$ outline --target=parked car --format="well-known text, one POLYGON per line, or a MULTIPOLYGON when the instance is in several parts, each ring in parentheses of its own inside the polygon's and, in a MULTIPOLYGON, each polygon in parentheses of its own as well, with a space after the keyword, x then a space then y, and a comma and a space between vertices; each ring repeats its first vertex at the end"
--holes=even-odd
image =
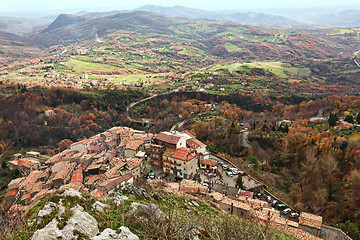
POLYGON ((275 207, 278 202, 277 200, 273 200, 272 205, 272 207, 275 207))
POLYGON ((209 184, 211 182, 208 180, 204 180, 203 183, 205 183, 209 184))
POLYGON ((193 176, 193 180, 196 181, 198 179, 199 173, 197 173, 193 176))
POLYGON ((234 176, 233 175, 233 173, 229 171, 227 171, 226 174, 230 177, 234 176))
POLYGON ((293 218, 295 218, 299 217, 299 213, 294 212, 289 215, 293 218))
POLYGON ((220 165, 221 167, 224 166, 224 163, 220 161, 219 160, 218 165, 220 165))
POLYGON ((284 204, 278 204, 277 207, 278 210, 281 210, 285 208, 287 206, 284 204))
POLYGON ((206 170, 204 173, 204 175, 208 175, 211 171, 212 170, 206 170))
POLYGON ((282 213, 286 215, 292 211, 290 208, 287 208, 283 210, 282 213))
POLYGON ((270 203, 271 203, 271 196, 267 196, 266 199, 267 202, 270 203))
POLYGON ((205 182, 203 182, 202 185, 205 186, 209 186, 209 184, 205 182))
POLYGON ((209 172, 208 177, 216 177, 216 173, 210 173, 209 172))
POLYGON ((149 179, 155 179, 156 177, 155 173, 148 173, 146 178, 149 179))

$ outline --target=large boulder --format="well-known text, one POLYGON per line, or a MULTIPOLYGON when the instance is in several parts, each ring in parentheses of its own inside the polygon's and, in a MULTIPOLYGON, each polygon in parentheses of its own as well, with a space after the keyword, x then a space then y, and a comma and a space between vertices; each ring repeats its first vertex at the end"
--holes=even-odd
POLYGON ((50 216, 50 215, 53 211, 57 209, 57 204, 52 202, 48 202, 42 209, 38 211, 36 219, 37 224, 39 224, 41 223, 43 218, 50 216))
POLYGON ((36 231, 31 238, 31 240, 48 240, 65 239, 63 233, 58 227, 58 221, 55 219, 54 218, 51 222, 46 225, 43 229, 39 230, 36 231))
MULTIPOLYGON (((81 199, 82 197, 81 193, 78 191, 74 189, 70 188, 65 188, 65 190, 63 194, 61 195, 64 196, 75 196, 81 199)), ((64 188, 60 188, 61 191, 64 188)))
POLYGON ((71 239, 72 236, 74 231, 77 231, 87 236, 87 237, 91 237, 97 235, 99 232, 98 228, 98 224, 95 218, 86 212, 84 211, 83 207, 82 207, 78 205, 70 209, 73 213, 73 214, 68 220, 65 227, 64 226, 63 232, 66 238, 64 239, 71 239))

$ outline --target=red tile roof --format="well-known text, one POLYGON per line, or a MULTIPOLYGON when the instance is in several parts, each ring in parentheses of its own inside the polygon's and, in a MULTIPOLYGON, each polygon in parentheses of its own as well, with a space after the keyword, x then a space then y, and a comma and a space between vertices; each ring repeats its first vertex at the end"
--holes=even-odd
POLYGON ((114 167, 106 172, 105 175, 108 179, 119 177, 121 175, 120 170, 122 168, 126 165, 126 163, 122 161, 119 161, 114 167))
POLYGON ((217 166, 216 160, 212 159, 206 159, 200 158, 200 164, 212 166, 217 166))
POLYGON ((197 139, 193 138, 195 139, 190 139, 187 141, 187 145, 192 149, 196 149, 200 147, 201 146, 205 146, 207 145, 203 143, 197 139))
POLYGON ((63 166, 60 171, 55 174, 57 175, 55 175, 53 180, 60 179, 65 179, 68 175, 72 169, 74 169, 77 164, 77 163, 73 162, 75 163, 69 163, 63 166))
POLYGON ((70 183, 82 183, 83 179, 83 171, 80 169, 78 169, 74 171, 72 175, 72 177, 70 183))
POLYGON ((135 169, 139 167, 140 167, 141 164, 143 160, 138 158, 130 158, 126 159, 126 162, 131 170, 135 169))
POLYGON ((18 188, 14 188, 14 189, 9 190, 5 196, 5 198, 11 196, 16 196, 19 191, 19 189, 18 188))
POLYGON ((129 173, 122 176, 116 178, 105 180, 107 181, 102 182, 99 186, 99 187, 103 187, 108 191, 110 191, 125 181, 126 181, 132 178, 133 177, 132 174, 129 173))
POLYGON ((191 149, 183 147, 175 150, 172 156, 173 159, 184 161, 189 161, 196 157, 196 154, 191 152, 191 149))
POLYGON ((143 144, 144 144, 144 141, 140 140, 131 140, 133 141, 129 141, 126 145, 125 149, 129 149, 135 151, 143 144))
POLYGON ((182 138, 179 136, 173 135, 169 135, 164 133, 160 133, 156 138, 157 140, 171 144, 177 144, 177 142, 182 138))
POLYGON ((299 217, 299 224, 306 226, 313 227, 311 228, 321 229, 322 223, 323 218, 320 216, 304 212, 302 212, 299 217))

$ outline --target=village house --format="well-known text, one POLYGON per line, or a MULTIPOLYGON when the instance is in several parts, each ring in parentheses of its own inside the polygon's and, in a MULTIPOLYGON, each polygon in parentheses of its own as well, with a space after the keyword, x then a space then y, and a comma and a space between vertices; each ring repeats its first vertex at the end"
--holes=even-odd
POLYGON ((72 175, 72 173, 77 164, 78 163, 74 163, 66 162, 62 167, 56 174, 52 180, 52 185, 56 188, 58 188, 68 183, 69 182, 72 175))
MULTIPOLYGON (((151 164, 157 166, 162 167, 163 165, 163 154, 166 148, 164 146, 155 144, 150 144, 150 154, 151 164)), ((167 151, 169 149, 168 147, 167 151)))
POLYGON ((142 153, 144 150, 144 142, 141 140, 130 140, 126 145, 124 149, 124 154, 126 158, 134 158, 137 153, 141 151, 142 153))
POLYGON ((172 169, 171 163, 173 162, 172 155, 173 155, 175 150, 168 147, 162 155, 162 160, 163 172, 166 173, 170 174, 172 169))
POLYGON ((90 141, 87 139, 83 139, 82 141, 76 142, 70 145, 69 148, 70 151, 79 151, 79 152, 86 148, 88 148, 90 145, 90 141))
POLYGON ((138 158, 127 158, 126 161, 126 163, 130 169, 131 173, 133 176, 135 180, 136 180, 140 179, 142 172, 142 166, 143 160, 138 158))
POLYGON ((110 170, 106 171, 104 175, 105 175, 107 179, 110 179, 118 177, 124 175, 131 172, 128 166, 125 161, 119 160, 114 167, 113 166, 110 170))
POLYGON ((203 194, 203 195, 207 194, 207 187, 194 181, 189 180, 185 179, 183 179, 180 183, 179 190, 185 192, 185 193, 194 194, 203 194))
POLYGON ((4 208, 9 208, 20 196, 20 192, 18 188, 14 188, 14 189, 9 190, 5 196, 3 206, 4 204, 4 208))
POLYGON ((239 201, 238 201, 225 197, 224 199, 219 202, 220 208, 225 211, 231 214, 231 215, 235 215, 241 218, 248 219, 250 219, 252 212, 253 214, 253 209, 248 205, 239 201))
POLYGON ((44 114, 46 115, 44 116, 50 117, 55 115, 55 112, 52 110, 46 110, 44 114))
POLYGON ((133 182, 133 177, 130 172, 127 174, 114 178, 106 180, 100 184, 98 185, 97 189, 101 191, 107 192, 109 194, 113 192, 118 189, 122 188, 123 186, 132 184, 133 182))
POLYGON ((191 149, 195 150, 196 153, 206 154, 208 153, 207 149, 207 145, 203 143, 197 139, 196 138, 192 138, 192 139, 187 140, 187 147, 189 147, 191 149))
POLYGON ((22 158, 17 160, 11 161, 9 161, 8 164, 9 169, 13 170, 16 169, 20 171, 23 175, 28 175, 31 171, 39 169, 39 168, 41 164, 39 161, 31 159, 26 158, 22 158))
POLYGON ((181 148, 176 149, 171 157, 172 159, 171 164, 171 168, 173 172, 174 175, 179 176, 185 178, 189 178, 196 174, 198 166, 198 160, 195 153, 190 149, 185 147, 181 147, 181 148))
POLYGON ((72 177, 70 181, 70 183, 82 183, 83 181, 83 170, 79 169, 75 170, 72 174, 72 177))
POLYGON ((20 189, 22 185, 23 180, 24 182, 25 177, 21 177, 23 178, 17 178, 12 180, 8 185, 8 190, 14 189, 16 188, 20 189))
POLYGON ((199 161, 199 168, 205 170, 210 170, 214 172, 216 172, 217 166, 217 164, 216 160, 212 159, 208 159, 200 158, 199 161))
POLYGON ((177 135, 167 132, 161 132, 155 137, 154 141, 157 145, 161 145, 167 148, 178 149, 176 148, 186 147, 186 137, 185 137, 181 135, 177 135))
POLYGON ((299 228, 315 236, 320 237, 321 233, 322 222, 323 218, 320 216, 304 212, 301 212, 300 216, 299 217, 299 228))

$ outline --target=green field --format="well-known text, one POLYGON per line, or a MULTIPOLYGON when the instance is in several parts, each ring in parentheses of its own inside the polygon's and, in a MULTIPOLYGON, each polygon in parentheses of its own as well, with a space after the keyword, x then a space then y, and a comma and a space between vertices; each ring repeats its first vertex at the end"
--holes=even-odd
POLYGON ((98 63, 94 63, 82 61, 74 59, 72 59, 67 62, 63 63, 63 65, 64 65, 75 70, 77 72, 90 72, 95 70, 104 71, 108 71, 115 70, 119 69, 117 67, 105 64, 98 63))
POLYGON ((353 134, 349 136, 349 140, 352 142, 360 142, 360 133, 353 133, 353 134))

